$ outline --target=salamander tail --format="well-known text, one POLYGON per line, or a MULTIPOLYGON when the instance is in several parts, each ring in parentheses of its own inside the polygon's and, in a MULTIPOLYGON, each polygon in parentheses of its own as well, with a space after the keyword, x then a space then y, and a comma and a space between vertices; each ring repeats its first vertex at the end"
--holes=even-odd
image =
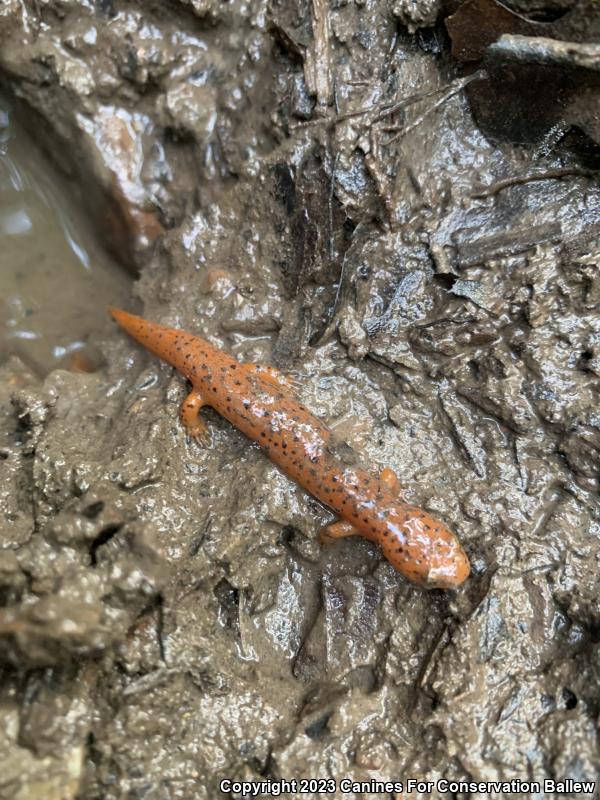
POLYGON ((193 335, 157 324, 117 308, 109 307, 108 311, 120 327, 141 344, 153 353, 163 359, 186 375, 186 365, 184 357, 184 351, 194 339, 193 335))
POLYGON ((120 309, 113 307, 108 307, 108 312, 122 329, 144 346, 156 353, 155 347, 158 335, 162 331, 168 331, 168 329, 120 309))

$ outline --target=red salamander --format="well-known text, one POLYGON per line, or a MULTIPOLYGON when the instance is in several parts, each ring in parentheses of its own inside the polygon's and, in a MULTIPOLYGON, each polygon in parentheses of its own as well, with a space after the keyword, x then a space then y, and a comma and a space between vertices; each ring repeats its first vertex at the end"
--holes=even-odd
POLYGON ((242 363, 204 340, 183 331, 164 327, 118 309, 109 309, 112 316, 125 331, 152 352, 180 371, 191 382, 192 390, 182 405, 181 420, 189 434, 200 441, 207 440, 207 429, 199 414, 202 406, 210 406, 251 439, 291 478, 341 517, 321 532, 322 542, 358 534, 379 545, 388 561, 404 576, 415 583, 428 588, 457 588, 470 574, 469 561, 457 539, 447 526, 424 511, 399 499, 398 480, 389 467, 375 477, 360 467, 351 447, 336 440, 329 428, 297 400, 289 380, 274 368, 242 363))

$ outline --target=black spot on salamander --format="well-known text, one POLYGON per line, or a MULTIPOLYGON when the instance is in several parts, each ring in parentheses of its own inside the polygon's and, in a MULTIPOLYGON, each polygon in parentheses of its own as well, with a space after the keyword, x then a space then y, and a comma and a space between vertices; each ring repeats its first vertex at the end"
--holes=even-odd
POLYGON ((266 433, 265 432, 261 432, 260 436, 262 437, 260 438, 264 438, 266 437, 266 433))
POLYGON ((217 388, 216 387, 212 387, 212 391, 216 393, 217 392, 217 388))

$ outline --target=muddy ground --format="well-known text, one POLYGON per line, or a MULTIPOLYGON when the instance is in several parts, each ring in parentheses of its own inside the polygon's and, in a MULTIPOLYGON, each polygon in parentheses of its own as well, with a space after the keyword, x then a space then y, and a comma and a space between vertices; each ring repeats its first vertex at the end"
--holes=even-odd
MULTIPOLYGON (((7 0, 0 10, 0 67, 4 89, 16 99, 39 145, 84 189, 82 201, 108 250, 132 276, 130 309, 203 335, 243 360, 276 364, 301 380, 301 399, 359 451, 367 465, 394 467, 409 499, 444 518, 457 531, 472 561, 473 575, 459 592, 423 591, 402 580, 371 543, 356 538, 322 549, 316 532, 332 515, 288 480, 249 441, 210 411, 211 447, 188 441, 176 418, 185 383, 109 324, 97 342, 104 365, 93 373, 54 369, 43 377, 12 355, 0 368, 1 643, 0 797, 23 800, 217 798, 220 778, 493 779, 599 778, 597 723, 600 706, 600 418, 597 405, 600 382, 600 228, 597 11, 591 3, 537 2, 526 21, 487 3, 288 0, 145 0, 7 0), (474 14, 492 21, 486 39, 474 14)), ((61 295, 46 300, 60 314, 61 295)))

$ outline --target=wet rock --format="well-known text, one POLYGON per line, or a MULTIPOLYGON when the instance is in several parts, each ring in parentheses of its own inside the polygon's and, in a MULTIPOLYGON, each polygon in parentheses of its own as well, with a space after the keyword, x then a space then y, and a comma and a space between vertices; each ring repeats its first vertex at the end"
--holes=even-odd
POLYGON ((215 87, 203 85, 209 76, 203 74, 197 83, 190 82, 186 84, 173 87, 166 95, 165 99, 167 111, 172 121, 173 128, 184 134, 191 134, 200 142, 206 142, 213 133, 217 114, 216 105, 217 95, 215 87))
POLYGON ((158 759, 166 788, 181 794, 210 799, 217 792, 220 778, 237 777, 244 763, 260 768, 268 759, 269 741, 257 726, 260 719, 262 730, 277 728, 282 722, 271 703, 256 692, 216 692, 205 686, 199 691, 200 681, 186 669, 177 669, 154 682, 151 692, 141 691, 129 694, 127 704, 119 710, 110 725, 103 749, 111 760, 98 774, 101 791, 107 797, 115 797, 113 786, 116 771, 120 772, 130 791, 147 792, 153 782, 151 778, 158 759), (161 744, 150 753, 148 747, 149 739, 161 744), (126 740, 122 740, 120 732, 124 726, 129 732, 126 740))
POLYGON ((452 427, 453 435, 457 440, 459 445, 478 476, 482 478, 486 476, 486 453, 475 431, 475 419, 459 401, 446 383, 440 389, 440 401, 452 427))
POLYGON ((3 658, 13 663, 28 663, 33 666, 46 666, 74 658, 96 655, 113 646, 125 636, 126 631, 142 610, 155 600, 162 584, 164 567, 159 556, 142 533, 121 523, 100 529, 87 554, 57 548, 51 544, 53 532, 47 531, 32 538, 26 547, 20 548, 18 556, 19 566, 23 574, 29 575, 29 590, 3 609, 0 621, 0 636, 4 639, 3 658))
POLYGON ((202 19, 208 19, 213 22, 218 20, 221 15, 221 5, 213 0, 179 0, 182 5, 189 6, 195 15, 202 19))
POLYGON ((569 424, 568 433, 563 440, 561 447, 573 471, 597 482, 600 475, 600 420, 597 415, 590 413, 586 419, 576 419, 569 424))
POLYGON ((547 754, 551 769, 554 775, 560 775, 579 776, 572 779, 588 782, 595 780, 597 759, 597 753, 593 743, 592 725, 584 712, 571 710, 565 711, 558 711, 548 716, 547 720, 542 723, 542 746, 547 754), (566 753, 562 743, 567 738, 577 744, 572 752, 566 753))
POLYGON ((393 12, 412 34, 419 28, 430 27, 435 24, 437 17, 440 12, 442 4, 439 0, 419 0, 419 2, 414 2, 414 0, 395 0, 392 8, 393 12))
POLYGON ((64 668, 50 669, 37 674, 32 673, 28 681, 27 693, 30 700, 21 711, 19 723, 19 743, 31 751, 38 758, 53 757, 58 752, 69 752, 84 742, 90 730, 92 718, 92 706, 90 691, 93 687, 98 673, 96 665, 91 664, 81 670, 64 668))
POLYGON ((0 740, 0 764, 2 768, 2 778, 0 778, 0 790, 6 796, 21 800, 71 800, 78 796, 84 768, 85 746, 80 740, 75 746, 46 756, 38 757, 28 748, 18 743, 19 722, 19 710, 17 704, 5 702, 2 707, 3 717, 5 721, 0 740))
POLYGON ((0 504, 6 524, 2 541, 2 552, 0 556, 4 561, 3 571, 12 572, 15 554, 10 551, 26 541, 33 532, 34 524, 31 485, 27 478, 31 473, 31 451, 17 412, 10 401, 17 391, 25 391, 25 387, 36 384, 37 380, 19 359, 14 357, 6 362, 0 369, 0 504))
MULTIPOLYGON (((535 430, 537 423, 536 416, 528 399, 523 396, 523 387, 522 378, 517 369, 513 368, 500 378, 484 368, 478 374, 479 380, 475 383, 467 383, 461 384, 457 387, 459 392, 465 399, 469 399, 485 411, 490 413, 517 433, 535 430)), ((474 370, 480 369, 476 360, 474 370)))
MULTIPOLYGON (((585 628, 593 630, 598 623, 600 608, 598 601, 598 572, 597 568, 600 557, 600 530, 596 519, 589 519, 584 521, 578 520, 578 530, 573 532, 573 541, 569 548, 564 551, 559 565, 552 575, 552 583, 555 598, 572 620, 585 628)), ((572 525, 577 517, 573 512, 569 517, 572 525)))
POLYGON ((346 307, 340 314, 338 320, 338 331, 341 341, 348 349, 349 354, 351 358, 358 360, 364 357, 368 351, 368 336, 366 332, 360 324, 355 311, 350 307, 346 307))
MULTIPOLYGON (((532 23, 512 14, 519 21, 516 25, 511 21, 509 28, 517 31, 503 33, 503 25, 493 33, 483 28, 491 41, 485 51, 488 80, 487 85, 471 86, 469 93, 475 114, 481 126, 492 135, 517 141, 520 136, 553 149, 559 143, 551 144, 554 130, 562 129, 566 133, 572 126, 582 131, 593 149, 597 149, 600 133, 597 122, 589 112, 590 97, 597 98, 599 89, 598 70, 600 52, 596 43, 598 32, 596 16, 587 12, 584 4, 578 4, 573 14, 553 23, 532 23), (522 126, 518 119, 509 119, 527 108, 536 108, 536 124, 522 126), (496 101, 501 98, 500 106, 511 107, 511 113, 503 118, 494 110, 492 96, 496 101), (581 12, 584 18, 575 22, 581 12), (575 34, 575 40, 570 40, 570 34, 575 34), (585 17, 588 24, 580 25, 585 17)), ((477 57, 478 44, 473 48, 468 45, 462 48, 461 56, 468 58, 477 57)), ((559 146, 568 153, 578 150, 566 138, 559 146)), ((504 7, 498 3, 483 3, 498 10, 504 7)))
MULTIPOLYGON (((106 242, 122 263, 133 268, 145 258, 156 239, 182 217, 188 195, 194 191, 193 166, 198 154, 205 165, 199 169, 206 177, 228 167, 219 163, 223 156, 237 162, 243 160, 237 146, 228 143, 233 120, 253 86, 249 69, 238 77, 229 74, 237 59, 256 65, 263 56, 264 45, 257 37, 247 52, 237 52, 235 44, 223 48, 216 30, 185 32, 186 8, 202 19, 217 20, 223 12, 220 4, 195 2, 178 4, 180 10, 169 20, 112 5, 81 8, 77 4, 63 3, 62 13, 42 21, 42 10, 10 3, 3 18, 1 66, 12 91, 27 104, 41 124, 46 124, 51 134, 44 141, 46 148, 63 169, 76 173, 89 189, 83 196, 106 242), (173 179, 186 188, 183 196, 168 189, 173 179), (227 75, 222 92, 217 91, 216 74, 227 75), (217 104, 217 97, 224 99, 229 91, 234 102, 217 104), (215 140, 219 138, 224 147, 218 153, 215 140), (217 134, 217 106, 222 115, 217 134)), ((243 20, 253 16, 247 9, 240 9, 243 20)))
MULTIPOLYGON (((500 779, 519 777, 527 762, 532 778, 540 780, 550 776, 549 765, 545 758, 547 739, 542 731, 546 726, 555 731, 560 715, 550 720, 538 677, 529 671, 534 664, 539 671, 556 657, 558 647, 567 647, 565 620, 560 620, 552 610, 548 586, 543 577, 509 578, 498 575, 492 581, 490 590, 473 618, 462 630, 459 641, 455 638, 437 665, 432 687, 442 702, 435 715, 444 732, 451 724, 456 742, 473 736, 479 745, 474 749, 457 748, 456 755, 471 775, 492 775, 500 779), (461 675, 471 677, 448 682, 443 678, 446 658, 471 659, 470 650, 462 636, 468 632, 478 640, 478 653, 471 667, 461 675), (494 705, 498 720, 492 741, 478 723, 482 703, 494 705), (502 748, 516 737, 521 742, 523 757, 517 755, 508 762, 502 756, 502 748), (508 582, 512 587, 511 600, 497 589, 508 582), (501 673, 495 671, 492 664, 499 659, 505 664, 501 673), (512 602, 519 609, 515 617, 509 609, 512 602)), ((587 724, 585 714, 575 724, 582 733, 587 724)))

